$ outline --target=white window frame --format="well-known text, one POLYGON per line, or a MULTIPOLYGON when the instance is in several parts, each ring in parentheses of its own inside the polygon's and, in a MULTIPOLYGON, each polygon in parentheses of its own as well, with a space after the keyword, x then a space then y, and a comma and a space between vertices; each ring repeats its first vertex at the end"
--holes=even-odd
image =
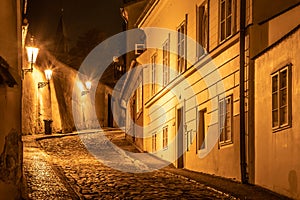
POLYGON ((142 86, 143 88, 141 81, 137 89, 136 90, 136 112, 137 114, 140 113, 143 107, 142 96, 142 86))
POLYGON ((205 108, 198 111, 197 124, 197 133, 196 137, 197 148, 197 152, 202 151, 207 149, 207 125, 208 125, 206 120, 207 114, 207 109, 205 108), (200 134, 202 133, 204 137, 202 142, 200 142, 200 134), (200 121, 202 118, 203 117, 203 123, 201 126, 201 121, 200 121), (203 128, 203 130, 200 130, 200 128, 203 128), (201 115, 203 112, 203 116, 202 117, 201 115), (203 143, 204 141, 204 145, 203 143))
POLYGON ((151 87, 151 92, 152 96, 156 94, 156 73, 157 57, 157 53, 156 53, 152 55, 151 58, 151 76, 152 74, 151 80, 152 82, 151 87))
POLYGON ((219 0, 219 41, 222 42, 229 38, 230 37, 234 34, 235 20, 235 0, 219 0), (222 9, 222 5, 224 5, 224 10, 222 9), (231 9, 231 12, 230 12, 228 8, 232 8, 231 9), (224 16, 222 17, 223 12, 224 12, 224 16), (223 35, 223 30, 224 32, 224 38, 223 35), (230 25, 230 27, 227 26, 230 25), (227 32, 230 31, 229 33, 227 32), (229 6, 230 4, 230 7, 229 6))
POLYGON ((157 150, 157 135, 158 134, 154 133, 152 135, 152 152, 156 152, 157 150))
POLYGON ((170 74, 170 68, 169 70, 170 66, 170 35, 169 35, 167 40, 163 43, 163 58, 162 56, 163 60, 163 86, 165 86, 169 83, 170 77, 169 78, 170 74))
POLYGON ((208 25, 209 21, 208 10, 208 3, 206 0, 205 2, 201 4, 202 5, 196 7, 196 14, 197 20, 196 18, 197 23, 196 28, 197 42, 196 55, 199 60, 204 54, 205 56, 206 51, 208 51, 208 47, 209 41, 208 39, 209 35, 208 25))
POLYGON ((222 146, 223 146, 234 143, 233 142, 233 95, 230 95, 226 97, 219 100, 219 145, 222 146), (226 134, 228 130, 229 128, 230 130, 229 134, 226 134))
POLYGON ((167 149, 168 147, 168 126, 165 126, 163 129, 163 149, 167 149))
POLYGON ((282 129, 284 128, 291 127, 291 118, 292 114, 291 103, 291 84, 292 86, 291 80, 292 82, 291 75, 291 69, 290 64, 289 64, 278 70, 271 75, 271 80, 272 104, 272 127, 273 131, 277 131, 282 129), (282 76, 285 71, 286 73, 286 78, 285 87, 282 87, 281 82, 283 78, 282 76), (282 112, 286 107, 286 122, 282 121, 283 117, 282 119, 283 114, 282 112), (277 124, 274 124, 274 118, 276 114, 277 111, 277 124), (286 101, 285 105, 283 102, 283 98, 284 92, 286 92, 285 96, 286 100, 286 101), (277 77, 276 84, 278 85, 274 86, 274 83, 275 77, 277 77), (274 102, 274 100, 276 100, 276 106, 274 102))
POLYGON ((177 29, 178 34, 177 39, 177 55, 178 53, 177 60, 177 68, 179 73, 181 73, 185 71, 187 67, 186 58, 186 44, 187 40, 186 35, 187 31, 186 20, 182 22, 177 29))

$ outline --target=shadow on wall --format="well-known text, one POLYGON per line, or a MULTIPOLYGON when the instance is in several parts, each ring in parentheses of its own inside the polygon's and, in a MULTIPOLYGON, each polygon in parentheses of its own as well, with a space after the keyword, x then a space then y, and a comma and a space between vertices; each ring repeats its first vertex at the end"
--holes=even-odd
POLYGON ((71 77, 65 77, 53 76, 53 81, 56 94, 56 96, 58 104, 59 112, 61 120, 62 132, 64 133, 68 133, 76 130, 74 123, 72 112, 72 86, 74 82, 74 80, 70 80, 73 78, 71 77))

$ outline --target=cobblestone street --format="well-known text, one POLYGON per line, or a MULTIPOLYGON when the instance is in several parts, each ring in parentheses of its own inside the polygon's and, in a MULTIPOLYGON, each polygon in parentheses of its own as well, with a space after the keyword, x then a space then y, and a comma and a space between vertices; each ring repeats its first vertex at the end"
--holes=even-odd
MULTIPOLYGON (((161 170, 145 173, 133 173, 123 172, 109 167, 101 162, 88 152, 78 135, 63 137, 39 140, 42 150, 34 146, 33 141, 24 141, 25 145, 24 160, 24 171, 27 181, 27 188, 29 199, 168 199, 231 199, 231 197, 225 195, 194 181, 176 176, 170 173, 161 170)), ((130 161, 125 154, 121 154, 116 150, 111 150, 109 156, 113 162, 119 159, 127 160, 129 163, 118 163, 126 167, 130 166, 130 161)), ((116 141, 128 150, 128 145, 125 140, 120 138, 120 132, 106 136, 111 140, 115 137, 119 137, 116 141)), ((85 137, 97 142, 93 143, 96 145, 101 137, 96 133, 85 134, 85 137)), ((140 167, 140 164, 136 165, 137 164, 131 161, 131 167, 140 167)), ((104 150, 101 145, 96 147, 100 151, 104 150)))
POLYGON ((104 131, 106 132, 95 131, 80 133, 48 135, 23 136, 24 150, 24 158, 23 163, 25 195, 27 199, 39 200, 52 199, 208 199, 266 199, 279 200, 287 198, 271 192, 257 186, 245 185, 223 178, 171 167, 151 155, 139 156, 138 150, 127 141, 124 137, 124 133, 118 130, 104 131), (167 167, 157 170, 152 170, 155 168, 163 165, 167 167))

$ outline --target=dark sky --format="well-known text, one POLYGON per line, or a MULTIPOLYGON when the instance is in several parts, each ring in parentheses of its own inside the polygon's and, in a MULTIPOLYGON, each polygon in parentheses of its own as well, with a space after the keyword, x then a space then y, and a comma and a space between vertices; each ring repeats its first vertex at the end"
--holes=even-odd
POLYGON ((120 12, 119 10, 122 5, 122 0, 28 0, 28 9, 27 14, 29 22, 29 32, 37 38, 39 42, 46 41, 55 35, 61 14, 61 8, 63 8, 63 12, 65 27, 67 31, 68 39, 70 38, 71 46, 75 44, 78 36, 91 29, 96 28, 110 35, 116 34, 122 30, 120 12))

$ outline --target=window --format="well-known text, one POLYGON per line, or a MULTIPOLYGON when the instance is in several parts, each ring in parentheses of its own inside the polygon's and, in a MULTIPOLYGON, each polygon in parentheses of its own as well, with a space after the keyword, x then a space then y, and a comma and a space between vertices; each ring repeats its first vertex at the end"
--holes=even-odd
POLYGON ((168 126, 167 126, 163 128, 163 147, 164 149, 168 147, 168 126))
POLYGON ((164 42, 163 47, 163 85, 166 86, 169 82, 169 63, 170 65, 169 61, 170 57, 169 44, 169 38, 164 42))
POLYGON ((272 125, 273 129, 281 128, 290 125, 291 118, 290 101, 291 101, 290 94, 290 84, 291 86, 289 79, 289 66, 286 67, 278 71, 272 75, 272 125))
POLYGON ((206 140, 205 142, 207 129, 206 124, 206 109, 204 109, 199 111, 198 119, 198 123, 197 140, 197 150, 201 150, 206 148, 206 140))
POLYGON ((220 0, 220 7, 219 5, 220 13, 220 41, 222 41, 226 39, 233 34, 233 27, 234 23, 233 18, 233 1, 235 0, 220 0))
POLYGON ((152 84, 151 88, 152 94, 153 96, 156 92, 156 59, 157 55, 155 54, 151 57, 151 61, 152 77, 152 84))
POLYGON ((197 30, 197 43, 198 43, 196 51, 197 53, 197 58, 200 58, 203 54, 204 56, 205 50, 209 49, 208 48, 208 5, 206 1, 204 4, 198 7, 197 8, 197 30))
POLYGON ((178 32, 178 43, 177 41, 178 47, 178 56, 177 60, 178 72, 180 73, 186 70, 186 58, 185 60, 186 54, 186 24, 184 21, 179 27, 177 30, 178 32))
POLYGON ((232 143, 232 131, 233 113, 233 104, 232 95, 229 96, 219 101, 219 122, 220 140, 220 146, 232 143))
POLYGON ((136 112, 139 113, 142 109, 142 84, 140 83, 136 91, 136 112))
POLYGON ((157 134, 153 134, 152 137, 152 152, 156 152, 157 148, 156 142, 157 136, 157 134))

